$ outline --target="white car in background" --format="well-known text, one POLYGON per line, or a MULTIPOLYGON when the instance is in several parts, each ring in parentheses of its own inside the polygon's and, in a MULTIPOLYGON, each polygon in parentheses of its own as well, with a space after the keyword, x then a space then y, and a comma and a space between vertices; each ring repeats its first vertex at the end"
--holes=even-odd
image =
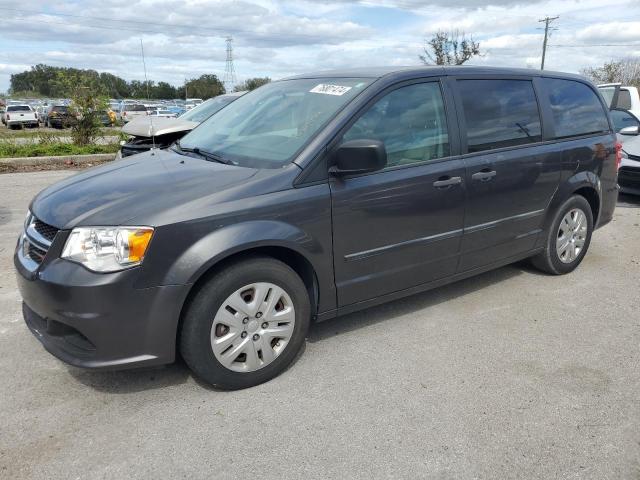
POLYGON ((135 118, 148 116, 148 109, 142 104, 125 102, 121 104, 120 110, 116 114, 117 119, 125 123, 130 121, 135 118))
POLYGON ((4 116, 4 122, 9 130, 17 126, 20 127, 38 127, 38 120, 36 112, 30 107, 32 106, 26 104, 18 105, 13 104, 7 106, 4 116))
POLYGON ((619 141, 622 146, 622 159, 620 167, 618 171, 618 184, 622 193, 640 195, 640 118, 629 111, 623 110, 611 110, 611 116, 619 141))
POLYGON ((153 109, 149 110, 149 116, 156 118, 160 117, 161 118, 177 118, 177 114, 169 110, 161 108, 155 108, 157 109, 153 109))

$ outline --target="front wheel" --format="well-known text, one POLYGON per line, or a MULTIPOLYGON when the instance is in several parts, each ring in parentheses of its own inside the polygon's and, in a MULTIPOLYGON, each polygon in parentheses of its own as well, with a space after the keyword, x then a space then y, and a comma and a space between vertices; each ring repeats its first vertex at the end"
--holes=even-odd
POLYGON ((593 215, 590 205, 585 198, 579 195, 573 195, 558 209, 547 235, 545 250, 533 258, 532 262, 537 268, 550 274, 559 275, 569 273, 575 269, 581 263, 589 247, 594 225, 593 215))
POLYGON ((186 363, 198 377, 211 384, 221 388, 234 389, 244 388, 260 384, 276 376, 289 366, 304 343, 310 322, 310 304, 306 287, 298 275, 287 264, 271 258, 257 257, 229 265, 209 279, 199 290, 190 303, 184 317, 180 337, 180 351, 186 363))

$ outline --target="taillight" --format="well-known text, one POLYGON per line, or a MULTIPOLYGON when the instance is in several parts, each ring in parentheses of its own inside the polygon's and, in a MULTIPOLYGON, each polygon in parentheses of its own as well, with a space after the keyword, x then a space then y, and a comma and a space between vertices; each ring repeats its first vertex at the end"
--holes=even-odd
POLYGON ((123 116, 126 116, 126 112, 127 111, 123 112, 123 116))
POLYGON ((621 165, 622 157, 622 145, 620 142, 616 142, 615 148, 616 158, 616 168, 619 169, 621 165))
POLYGON ((10 115, 8 114, 6 114, 6 120, 10 120, 10 115))

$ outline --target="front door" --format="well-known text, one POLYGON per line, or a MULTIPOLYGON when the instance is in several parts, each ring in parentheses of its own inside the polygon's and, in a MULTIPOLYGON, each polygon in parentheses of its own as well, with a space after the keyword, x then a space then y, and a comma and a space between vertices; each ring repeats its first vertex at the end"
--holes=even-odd
POLYGON ((437 80, 402 86, 382 94, 344 134, 343 140, 376 139, 384 143, 387 153, 387 168, 365 175, 331 179, 334 250, 334 267, 339 306, 345 306, 405 289, 454 274, 457 266, 463 225, 465 195, 464 186, 464 165, 462 159, 451 156, 451 147, 441 86, 437 80))

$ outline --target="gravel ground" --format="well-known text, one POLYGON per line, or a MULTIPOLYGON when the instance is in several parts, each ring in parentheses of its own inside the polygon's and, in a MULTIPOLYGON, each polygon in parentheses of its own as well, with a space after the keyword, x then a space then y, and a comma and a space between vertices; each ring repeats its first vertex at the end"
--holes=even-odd
POLYGON ((472 279, 314 326, 302 357, 285 373, 271 382, 252 389, 230 393, 212 390, 194 380, 182 363, 153 370, 106 373, 85 372, 64 365, 46 353, 20 320, 20 299, 15 285, 11 256, 29 199, 45 185, 69 175, 69 171, 1 175, 0 189, 0 478, 85 479, 173 478, 204 479, 274 478, 341 479, 368 478, 505 479, 539 478, 640 479, 640 199, 622 197, 613 222, 595 233, 588 257, 574 274, 562 277, 544 276, 522 264, 503 268, 472 279))

